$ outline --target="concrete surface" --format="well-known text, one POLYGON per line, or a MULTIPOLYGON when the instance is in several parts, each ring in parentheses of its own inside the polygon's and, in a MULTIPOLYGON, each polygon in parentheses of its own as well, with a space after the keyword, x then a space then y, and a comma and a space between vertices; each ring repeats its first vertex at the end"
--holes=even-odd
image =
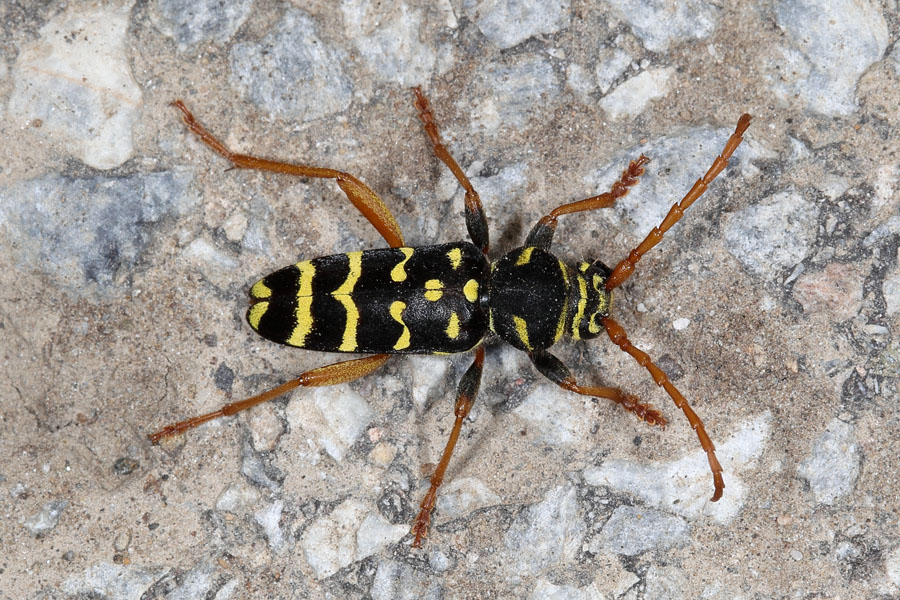
POLYGON ((382 1, 153 0, 145 2, 5 2, 0 5, 0 351, 0 598, 434 598, 625 599, 900 598, 900 417, 897 384, 900 373, 900 141, 898 13, 894 0, 715 2, 444 0, 436 2, 382 1), (662 408, 671 425, 653 429, 612 404, 575 397, 540 378, 523 354, 490 339, 482 388, 440 494, 433 530, 422 550, 410 548, 409 526, 450 429, 455 386, 470 357, 399 357, 371 377, 332 389, 306 390, 152 447, 145 436, 166 424, 260 392, 335 357, 279 347, 256 336, 244 322, 247 289, 258 277, 301 258, 384 245, 333 183, 234 171, 187 132, 169 103, 179 97, 234 150, 348 170, 383 196, 412 245, 463 239, 462 194, 448 171, 434 158, 412 106, 411 85, 428 93, 449 146, 483 196, 496 257, 520 243, 533 223, 555 205, 601 192, 642 151, 654 159, 639 185, 612 209, 562 218, 554 250, 566 260, 623 258, 706 170, 744 111, 754 115, 751 128, 727 170, 646 258, 616 296, 614 315, 670 376, 704 420, 725 470, 725 496, 713 505, 709 468, 685 419, 642 368, 606 340, 561 344, 555 351, 587 383, 619 386, 662 408))

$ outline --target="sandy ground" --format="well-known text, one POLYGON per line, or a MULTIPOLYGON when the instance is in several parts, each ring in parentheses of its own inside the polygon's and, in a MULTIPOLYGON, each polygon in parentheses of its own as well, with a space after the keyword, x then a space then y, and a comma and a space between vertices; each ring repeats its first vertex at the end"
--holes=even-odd
POLYGON ((147 2, 4 2, 0 16, 0 307, 0 598, 443 598, 620 599, 895 598, 900 596, 898 375, 900 312, 899 53, 896 3, 860 1, 672 2, 363 1, 309 2, 159 0, 147 2), (455 389, 472 356, 392 358, 377 374, 343 386, 296 392, 233 418, 218 420, 154 447, 146 435, 169 423, 263 391, 337 357, 274 345, 255 334, 244 320, 248 288, 261 276, 304 258, 385 245, 332 183, 233 170, 185 129, 170 102, 179 97, 233 150, 347 170, 381 194, 411 246, 466 239, 461 189, 433 154, 411 103, 414 84, 428 93, 449 148, 482 195, 495 259, 519 245, 535 221, 559 204, 601 193, 642 151, 653 159, 640 183, 611 209, 562 217, 553 250, 564 260, 621 261, 707 169, 745 111, 754 121, 729 166, 616 293, 613 315, 666 372, 704 421, 725 471, 725 496, 714 504, 707 460, 685 418, 640 366, 606 339, 561 342, 553 350, 585 384, 618 386, 661 408, 670 425, 652 428, 618 407, 565 393, 538 374, 524 353, 489 337, 482 385, 440 495, 431 532, 422 549, 412 549, 409 528, 452 425, 455 389))

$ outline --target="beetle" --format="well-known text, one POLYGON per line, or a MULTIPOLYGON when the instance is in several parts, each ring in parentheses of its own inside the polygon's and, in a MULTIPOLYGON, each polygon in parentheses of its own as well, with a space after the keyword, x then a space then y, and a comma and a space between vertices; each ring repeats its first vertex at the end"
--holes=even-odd
POLYGON ((585 396, 609 399, 651 425, 663 426, 668 422, 658 409, 617 388, 580 384, 568 367, 548 350, 564 337, 587 341, 605 332, 612 342, 643 366, 683 412, 707 456, 714 483, 713 501, 719 501, 724 489, 723 471, 704 425, 684 397, 649 356, 630 342, 625 331, 610 315, 613 292, 630 277, 642 256, 655 246, 724 169, 750 123, 751 116, 743 113, 722 151, 706 172, 648 236, 612 269, 599 260, 583 260, 569 266, 550 251, 560 216, 610 207, 637 183, 649 159, 642 155, 631 162, 608 192, 556 207, 536 223, 521 246, 490 261, 488 225, 479 195, 442 141, 430 104, 420 88, 413 88, 415 106, 436 157, 449 168, 465 192, 465 220, 470 240, 409 248, 391 211, 369 187, 348 173, 327 168, 282 162, 234 153, 202 126, 180 99, 172 103, 191 132, 236 168, 335 180, 355 208, 375 227, 390 247, 325 256, 292 264, 264 277, 250 288, 249 325, 265 338, 285 345, 319 351, 368 354, 361 357, 316 368, 257 396, 225 405, 213 412, 168 425, 148 437, 154 443, 220 417, 233 415, 299 387, 334 385, 349 382, 378 370, 393 354, 442 354, 474 352, 474 359, 458 384, 453 427, 411 530, 417 548, 427 534, 437 495, 465 420, 478 393, 483 367, 485 337, 494 335, 527 354, 537 371, 561 388, 585 396))

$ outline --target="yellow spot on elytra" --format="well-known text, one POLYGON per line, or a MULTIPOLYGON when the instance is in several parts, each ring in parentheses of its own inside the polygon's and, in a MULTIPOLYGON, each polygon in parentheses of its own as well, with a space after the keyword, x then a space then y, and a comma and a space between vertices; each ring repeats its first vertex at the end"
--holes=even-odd
POLYGON ((477 280, 471 278, 464 286, 463 291, 465 299, 473 304, 478 298, 479 285, 477 280))
POLYGON ((528 337, 527 328, 527 324, 525 320, 517 316, 513 315, 513 319, 516 329, 517 334, 521 342, 522 342, 526 349, 531 350, 532 348, 529 341, 528 337))
POLYGON ((272 293, 272 290, 264 284, 262 280, 260 280, 251 287, 250 294, 251 298, 256 299, 262 299, 271 297, 272 293))
POLYGON ((349 268, 347 278, 331 295, 342 304, 346 311, 346 322, 341 344, 338 349, 345 352, 353 351, 358 347, 356 338, 359 319, 359 312, 352 296, 352 292, 361 273, 361 251, 347 253, 349 268))
POLYGON ((254 330, 258 330, 260 321, 262 317, 268 309, 269 303, 267 302, 258 302, 250 307, 248 317, 248 321, 254 330))
POLYGON ((534 251, 535 247, 525 247, 522 251, 518 257, 516 262, 516 266, 524 265, 530 262, 532 253, 534 251))
POLYGON ((414 251, 413 248, 403 247, 397 249, 403 253, 404 257, 400 262, 393 267, 390 273, 391 280, 395 282, 401 282, 406 280, 407 276, 405 269, 405 265, 412 255, 414 251))
POLYGON ((312 285, 315 272, 315 267, 309 260, 295 264, 300 272, 299 277, 300 287, 297 293, 297 304, 295 310, 295 317, 297 324, 285 343, 297 347, 303 347, 306 337, 312 329, 313 321, 311 312, 312 300, 312 285))
POLYGON ((590 263, 583 261, 578 264, 578 270, 583 273, 584 272, 589 268, 590 264, 590 263))
POLYGON ((554 343, 560 340, 564 332, 566 319, 567 315, 568 306, 568 302, 564 302, 562 308, 556 331, 554 337, 554 343))
POLYGON ((401 314, 406 307, 406 303, 399 301, 394 301, 390 306, 389 311, 392 318, 403 326, 403 330, 393 348, 395 350, 402 350, 410 346, 410 330, 404 322, 401 314))
POLYGON ((560 260, 558 260, 558 264, 562 272, 564 283, 567 288, 568 288, 569 283, 568 279, 569 277, 568 273, 568 269, 565 264, 560 260))
POLYGON ((448 324, 445 330, 445 332, 450 339, 455 339, 459 336, 460 330, 460 325, 458 316, 456 312, 452 312, 450 316, 448 324))
POLYGON ((575 316, 572 322, 572 335, 575 340, 580 340, 580 332, 579 334, 580 323, 583 318, 587 302, 587 285, 585 280, 579 273, 577 276, 577 280, 579 288, 579 298, 575 316))
POLYGON ((433 302, 440 300, 443 294, 442 287, 443 289, 443 284, 441 280, 437 279, 426 280, 425 285, 426 291, 423 296, 428 300, 433 302))
POLYGON ((461 265, 462 259, 462 253, 460 248, 456 247, 448 251, 447 255, 450 261, 452 269, 455 270, 461 265))

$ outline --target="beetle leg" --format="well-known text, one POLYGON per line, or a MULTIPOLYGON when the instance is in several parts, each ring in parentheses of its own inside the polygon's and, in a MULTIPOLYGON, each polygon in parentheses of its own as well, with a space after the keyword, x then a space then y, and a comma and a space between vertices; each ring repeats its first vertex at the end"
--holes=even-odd
POLYGON ((628 193, 630 187, 635 185, 644 171, 643 166, 651 160, 642 154, 638 159, 631 161, 618 180, 612 186, 610 191, 596 196, 562 205, 554 209, 547 215, 541 218, 534 226, 526 239, 525 246, 534 246, 549 251, 552 243, 552 239, 558 224, 558 217, 565 214, 589 211, 612 206, 617 199, 622 197, 628 193))
POLYGON ((391 247, 404 246, 402 233, 392 213, 384 203, 370 188, 355 177, 347 173, 331 169, 269 160, 232 152, 198 122, 181 100, 175 100, 172 105, 181 111, 184 123, 201 141, 230 162, 234 168, 250 169, 310 178, 335 179, 350 201, 357 209, 377 230, 391 247))
POLYGON ((612 342, 635 359, 642 366, 648 370, 657 385, 663 387, 673 400, 678 408, 682 410, 692 429, 696 432, 702 448, 707 454, 714 481, 714 493, 710 501, 716 501, 721 498, 724 487, 724 483, 722 475, 723 470, 717 459, 714 446, 706 431, 702 421, 693 410, 690 405, 661 369, 654 364, 648 355, 631 344, 623 328, 613 319, 606 317, 602 321, 612 342))
POLYGON ((569 368, 554 355, 544 350, 529 352, 529 357, 540 373, 564 389, 583 395, 608 399, 621 406, 626 410, 633 413, 640 419, 651 425, 665 426, 667 421, 660 411, 648 403, 641 402, 635 395, 628 394, 617 388, 609 387, 584 386, 577 383, 569 368))
POLYGON ((630 252, 628 256, 617 265, 605 284, 606 290, 611 290, 621 285, 633 273, 636 264, 644 254, 656 245, 670 228, 681 219, 685 210, 705 192, 708 186, 721 172, 727 164, 730 157, 743 140, 742 136, 750 124, 751 118, 749 114, 743 114, 739 119, 734 132, 726 143, 722 152, 713 162, 706 174, 701 178, 697 180, 691 189, 680 202, 674 204, 658 227, 653 229, 639 245, 630 252))
POLYGON ((443 144, 430 104, 420 87, 413 88, 415 96, 414 104, 424 125, 425 130, 431 141, 435 155, 449 168, 465 191, 465 216, 468 232, 473 242, 486 255, 489 247, 489 236, 486 216, 479 195, 463 171, 443 144))
POLYGON ((165 426, 160 430, 148 436, 151 442, 155 444, 164 438, 179 434, 219 417, 230 416, 277 397, 299 386, 312 387, 333 385, 352 381, 371 373, 383 365, 390 356, 386 354, 378 354, 348 361, 344 361, 321 367, 305 372, 297 378, 251 398, 225 405, 213 412, 165 426))
POLYGON ((438 464, 430 479, 430 486, 420 505, 420 510, 411 531, 414 536, 413 547, 420 547, 422 539, 427 535, 430 522, 430 516, 435 504, 437 491, 443 480, 445 472, 460 434, 462 423, 469 413, 479 389, 483 367, 484 355, 484 348, 480 347, 476 350, 475 359, 460 381, 454 412, 455 416, 454 424, 448 441, 438 464))

